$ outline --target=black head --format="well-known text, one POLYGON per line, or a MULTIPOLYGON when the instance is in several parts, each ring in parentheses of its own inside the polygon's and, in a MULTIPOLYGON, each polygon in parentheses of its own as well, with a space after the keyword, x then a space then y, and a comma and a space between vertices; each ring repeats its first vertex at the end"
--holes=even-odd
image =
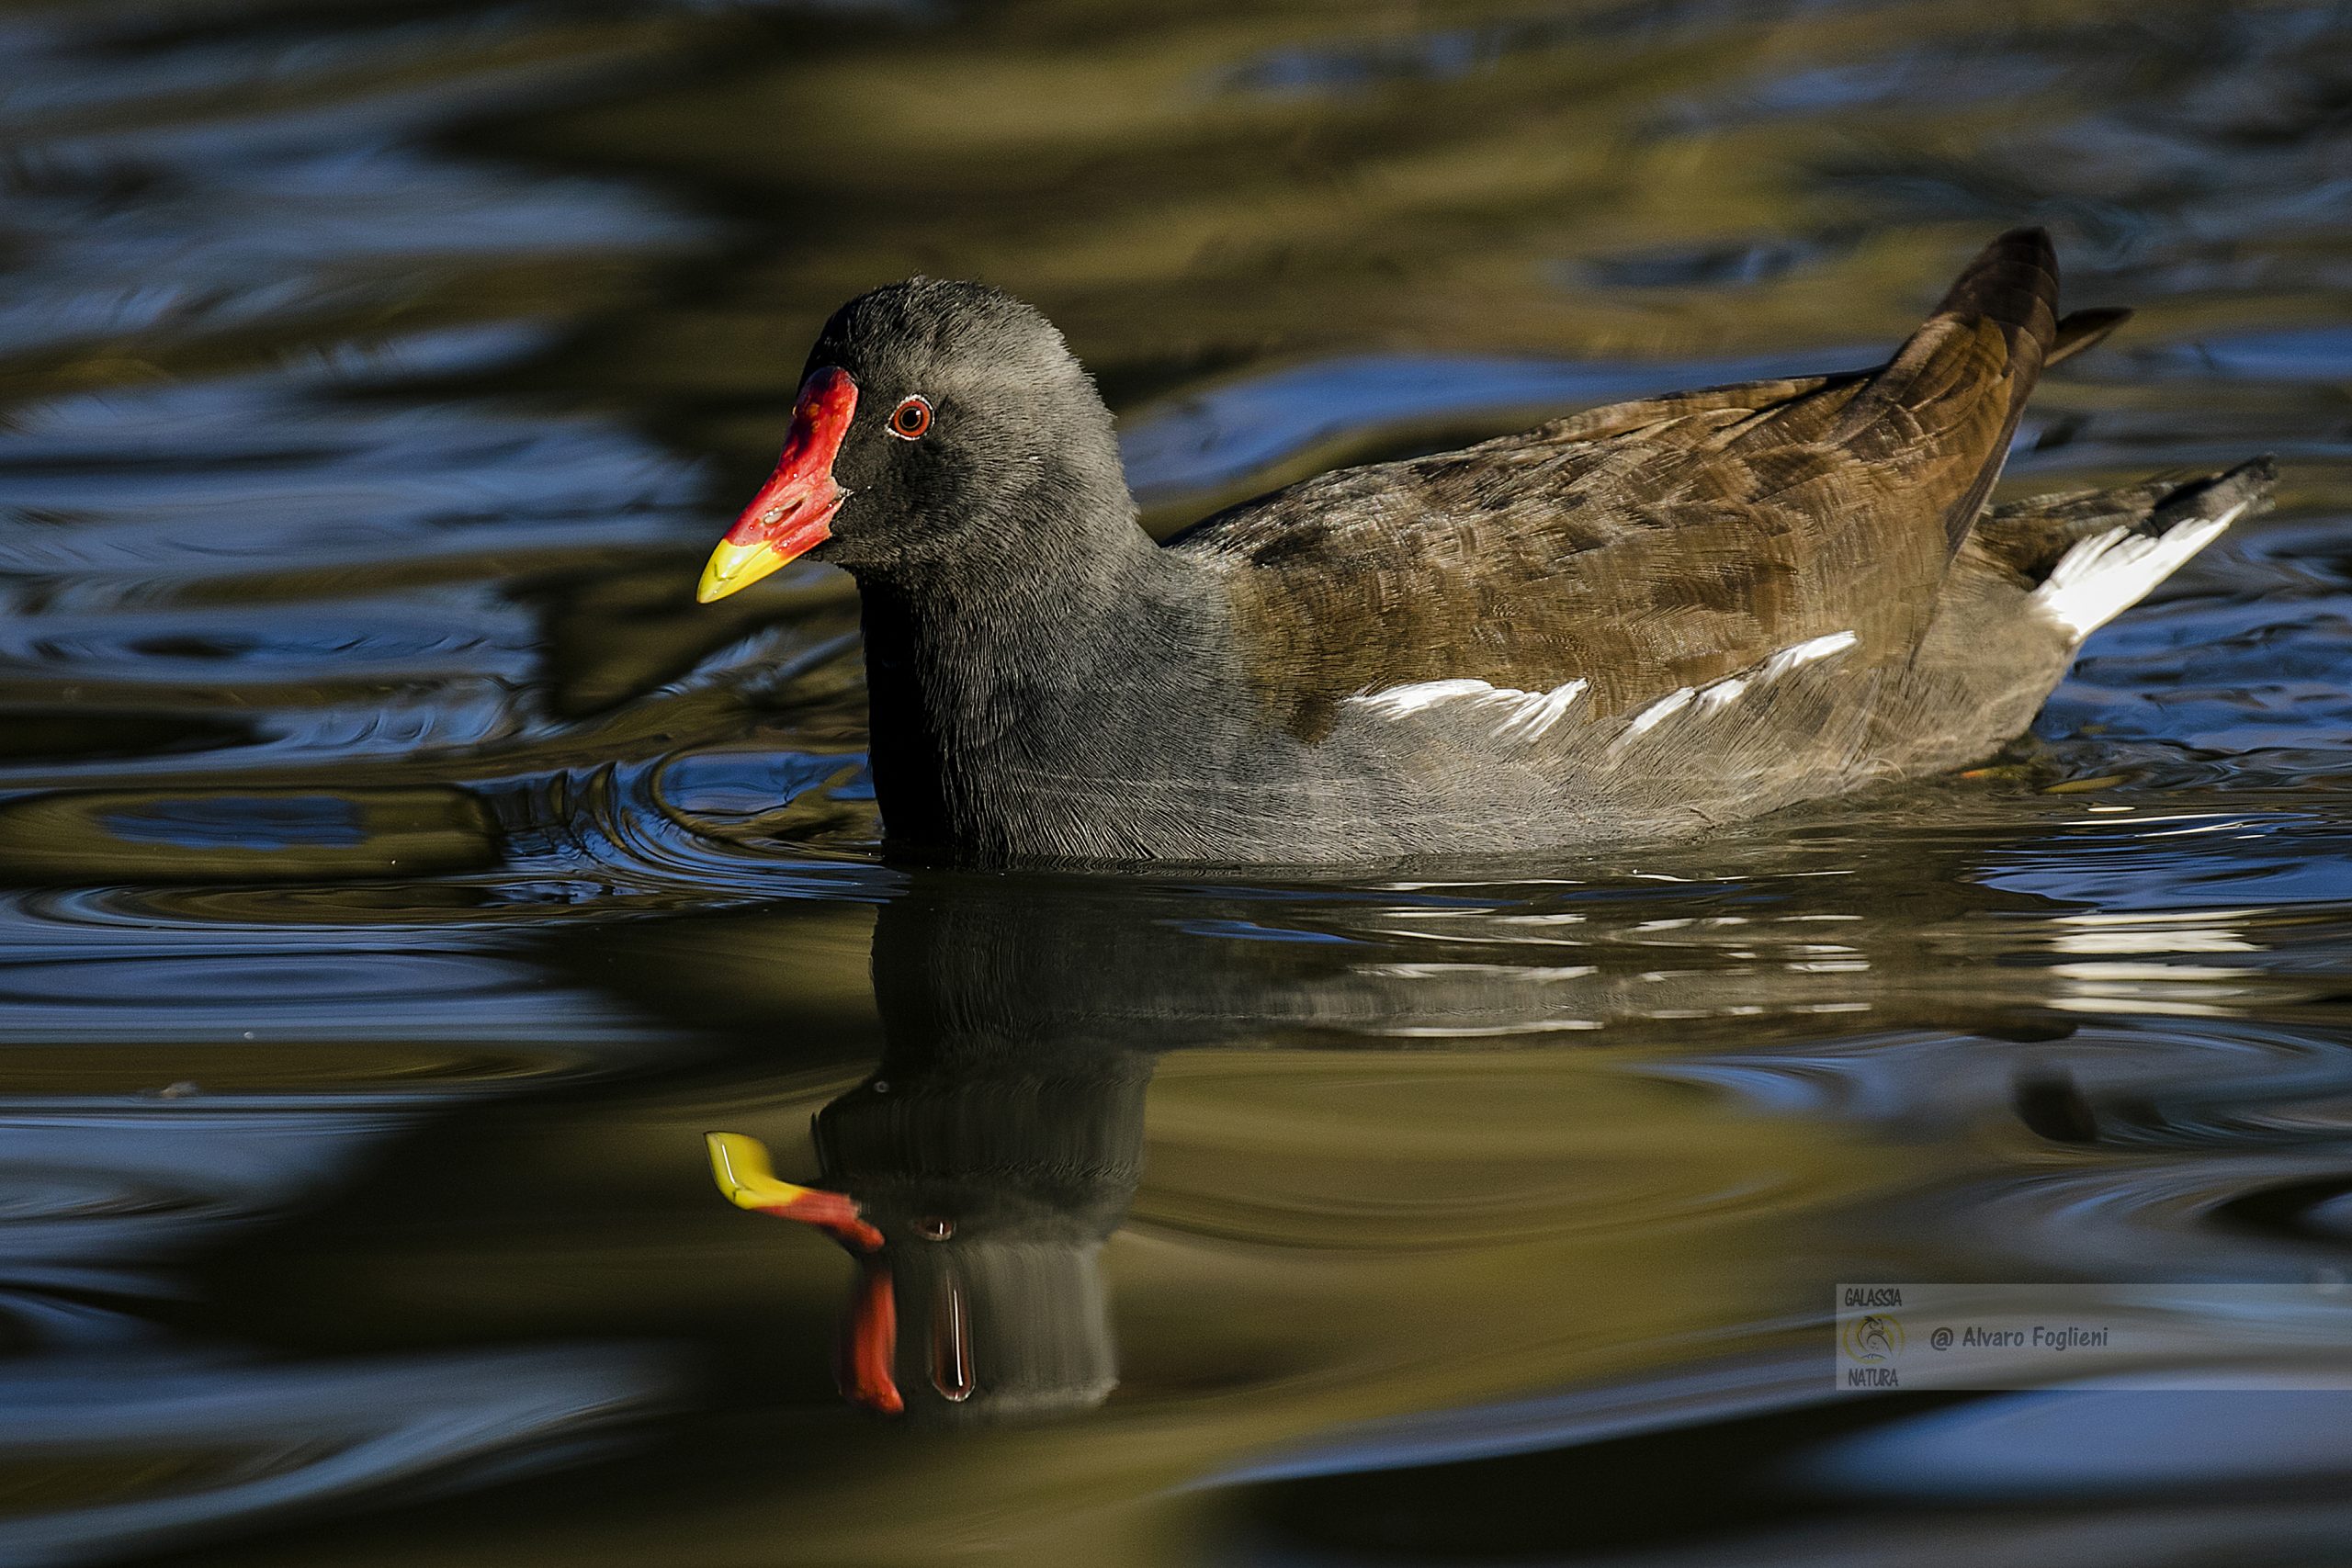
POLYGON ((1113 526, 1131 530, 1133 513, 1108 411, 1057 331, 1033 308, 983 285, 917 278, 868 292, 836 310, 810 351, 788 441, 774 476, 714 554, 698 598, 721 598, 804 553, 867 576, 901 577, 1080 546, 1089 534, 1113 526))

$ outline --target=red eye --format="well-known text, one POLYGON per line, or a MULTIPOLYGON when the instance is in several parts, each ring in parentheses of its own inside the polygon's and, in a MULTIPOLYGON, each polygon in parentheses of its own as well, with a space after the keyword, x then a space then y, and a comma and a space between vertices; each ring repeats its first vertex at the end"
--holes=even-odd
POLYGON ((910 441, 915 440, 923 434, 929 427, 933 412, 927 401, 919 395, 910 395, 899 403, 889 417, 888 427, 893 434, 910 441))

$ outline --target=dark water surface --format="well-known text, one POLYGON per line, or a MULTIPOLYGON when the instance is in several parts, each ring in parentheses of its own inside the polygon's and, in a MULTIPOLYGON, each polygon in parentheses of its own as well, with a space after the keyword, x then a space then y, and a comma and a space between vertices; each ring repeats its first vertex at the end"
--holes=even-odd
POLYGON ((2303 1280, 2352 1267, 2352 20, 2327 3, 1096 5, 94 2, 0 6, 0 1562, 529 1563, 2328 1562, 2352 1555, 2352 1414, 2343 1394, 2092 1393, 1840 1398, 1830 1392, 1835 1280, 2303 1280), (1485 872, 1366 880, 957 876, 879 863, 848 581, 812 567, 708 609, 689 603, 701 556, 773 457, 808 337, 839 299, 911 271, 984 276, 1040 303, 1102 378, 1155 526, 1330 464, 1485 435, 1589 401, 1743 374, 1854 365, 1901 334, 1985 235, 2025 218, 2058 231, 2073 302, 2139 306, 2128 336, 2054 376, 2028 418, 2010 491, 2281 454, 2281 500, 2097 638, 2030 739, 1990 773, 1786 818, 1712 843, 1485 872), (829 1358, 859 1270, 818 1235, 727 1207, 702 1152, 710 1127, 765 1139, 785 1175, 846 1181, 891 1232, 903 1417, 844 1404, 829 1358))

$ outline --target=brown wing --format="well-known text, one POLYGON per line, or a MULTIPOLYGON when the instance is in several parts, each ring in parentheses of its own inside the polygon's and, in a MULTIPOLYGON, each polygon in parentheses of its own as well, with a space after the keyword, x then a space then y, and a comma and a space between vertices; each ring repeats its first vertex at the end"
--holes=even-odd
POLYGON ((1676 688, 1716 680, 1809 637, 1852 630, 1866 660, 1906 657, 1926 626, 1946 563, 1982 506, 2054 335, 2055 260, 2040 231, 2019 231, 1988 246, 1895 358, 1876 371, 1712 389, 1596 410, 1455 453, 1326 475, 1211 519, 1171 547, 1227 561, 1254 679, 1266 702, 1299 734, 1319 735, 1344 696, 1387 686, 1462 676, 1535 691, 1583 678, 1595 714, 1621 713, 1676 688))

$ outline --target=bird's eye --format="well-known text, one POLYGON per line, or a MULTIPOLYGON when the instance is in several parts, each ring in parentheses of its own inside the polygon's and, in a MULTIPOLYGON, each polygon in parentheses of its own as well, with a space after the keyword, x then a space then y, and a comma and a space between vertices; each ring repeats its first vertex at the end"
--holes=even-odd
POLYGON ((910 441, 920 438, 929 427, 932 418, 932 409, 921 395, 910 395, 897 405, 888 420, 888 427, 893 434, 910 441))

